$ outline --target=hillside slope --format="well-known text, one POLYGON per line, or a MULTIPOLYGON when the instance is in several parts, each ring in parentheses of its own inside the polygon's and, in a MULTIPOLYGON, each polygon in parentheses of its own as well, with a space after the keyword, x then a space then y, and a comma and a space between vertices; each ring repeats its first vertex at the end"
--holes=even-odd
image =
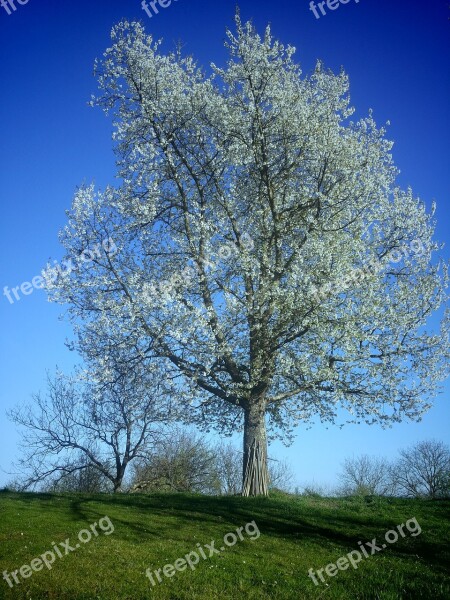
POLYGON ((159 600, 248 599, 409 599, 450 599, 450 502, 371 498, 347 499, 292 497, 276 493, 272 498, 209 497, 193 495, 90 495, 24 494, 0 492, 0 571, 4 577, 0 582, 0 598, 10 599, 107 600, 138 600, 151 598, 159 600))

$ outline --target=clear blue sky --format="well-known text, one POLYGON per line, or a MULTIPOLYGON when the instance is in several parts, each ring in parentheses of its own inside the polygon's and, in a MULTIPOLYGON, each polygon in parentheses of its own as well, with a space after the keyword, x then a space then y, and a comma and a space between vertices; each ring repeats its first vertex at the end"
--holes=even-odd
MULTIPOLYGON (((92 73, 93 61, 108 46, 111 26, 123 17, 143 20, 148 32, 164 38, 166 50, 181 39, 187 52, 195 55, 201 64, 221 63, 226 56, 223 46, 225 26, 232 26, 235 0, 179 0, 150 18, 141 9, 140 0, 30 0, 9 15, 0 6, 0 35, 2 54, 0 69, 1 218, 0 223, 0 366, 0 485, 7 481, 10 464, 18 450, 18 437, 4 410, 29 399, 31 393, 44 388, 45 372, 57 365, 69 371, 77 358, 64 347, 65 339, 72 337, 69 325, 57 318, 62 308, 48 303, 44 291, 36 290, 11 304, 2 293, 4 286, 12 288, 37 276, 48 260, 62 257, 56 233, 65 223, 65 210, 69 208, 76 185, 93 181, 101 187, 114 178, 114 159, 110 138, 112 126, 99 110, 90 109, 86 103, 96 87, 92 73)), ((390 119, 389 137, 395 141, 394 158, 401 171, 399 184, 409 186, 429 204, 437 200, 437 239, 449 242, 450 37, 449 4, 447 0, 351 0, 317 20, 309 9, 309 0, 241 0, 242 19, 251 18, 260 30, 270 21, 276 37, 297 47, 297 60, 308 73, 318 57, 336 72, 343 66, 350 77, 352 103, 361 117, 371 108, 379 125, 390 119)), ((378 427, 359 426, 299 428, 296 442, 288 450, 276 443, 271 453, 275 457, 286 457, 293 465, 298 482, 332 483, 344 457, 362 453, 392 457, 400 447, 432 437, 449 442, 450 408, 450 383, 420 424, 402 423, 385 432, 378 427)), ((442 253, 448 258, 448 247, 442 253)))

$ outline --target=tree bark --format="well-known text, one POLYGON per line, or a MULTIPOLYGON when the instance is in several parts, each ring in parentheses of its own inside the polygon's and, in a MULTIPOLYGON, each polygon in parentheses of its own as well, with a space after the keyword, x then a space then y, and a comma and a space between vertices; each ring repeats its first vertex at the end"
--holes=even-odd
POLYGON ((262 399, 257 401, 251 402, 245 410, 244 425, 243 472, 243 483, 242 496, 268 496, 268 485, 269 481, 267 463, 267 440, 265 416, 265 403, 262 399))

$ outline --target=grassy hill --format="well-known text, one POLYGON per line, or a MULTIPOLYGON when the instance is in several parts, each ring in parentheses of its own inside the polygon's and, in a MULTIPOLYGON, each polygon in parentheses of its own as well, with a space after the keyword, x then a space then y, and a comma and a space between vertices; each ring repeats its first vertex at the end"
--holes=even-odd
POLYGON ((173 600, 230 599, 382 599, 389 600, 422 598, 427 600, 450 599, 450 502, 371 498, 332 499, 293 497, 276 492, 271 498, 209 497, 194 495, 90 495, 24 494, 0 492, 0 574, 6 570, 13 587, 4 579, 0 579, 0 599, 120 600, 161 599, 173 600), (328 567, 331 576, 322 571, 323 583, 316 572, 317 586, 308 575, 308 570, 318 571, 353 551, 360 551, 361 559, 356 569, 344 559, 338 567, 328 567), (189 556, 192 564, 196 560, 191 551, 197 552, 198 563, 191 568, 184 557, 189 556), (363 555, 361 544, 376 544, 365 546, 367 558, 363 555), (392 531, 387 544, 384 536, 388 530, 392 531), (10 573, 17 571, 18 585, 10 573), (396 528, 403 523, 403 537, 396 528), (411 519, 420 525, 420 534, 411 519), (50 569, 42 561, 44 554, 50 569), (147 568, 155 584, 146 575, 147 568))

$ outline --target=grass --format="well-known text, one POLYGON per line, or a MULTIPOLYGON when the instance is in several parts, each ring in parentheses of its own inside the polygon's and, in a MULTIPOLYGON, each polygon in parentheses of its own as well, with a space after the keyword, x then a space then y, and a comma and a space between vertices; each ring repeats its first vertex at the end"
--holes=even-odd
POLYGON ((450 502, 375 498, 351 498, 347 499, 296 497, 276 493, 270 498, 211 497, 181 494, 126 495, 44 494, 0 492, 0 571, 14 571, 68 538, 74 546, 79 532, 107 515, 115 527, 110 536, 99 530, 98 536, 62 558, 56 558, 50 570, 44 568, 25 579, 11 589, 4 580, 0 580, 0 599, 137 600, 153 598, 158 600, 249 599, 381 599, 385 600, 410 599, 450 599, 450 578, 448 571, 450 560, 450 502), (359 563, 358 568, 343 570, 316 587, 307 574, 309 569, 318 570, 359 548, 358 542, 382 541, 386 532, 415 517, 423 532, 414 537, 405 529, 407 535, 359 563), (145 574, 147 568, 153 571, 184 556, 200 544, 203 548, 213 540, 220 549, 225 535, 254 520, 259 528, 260 538, 252 540, 243 532, 244 540, 205 560, 201 559, 194 570, 188 569, 152 586, 145 574))

